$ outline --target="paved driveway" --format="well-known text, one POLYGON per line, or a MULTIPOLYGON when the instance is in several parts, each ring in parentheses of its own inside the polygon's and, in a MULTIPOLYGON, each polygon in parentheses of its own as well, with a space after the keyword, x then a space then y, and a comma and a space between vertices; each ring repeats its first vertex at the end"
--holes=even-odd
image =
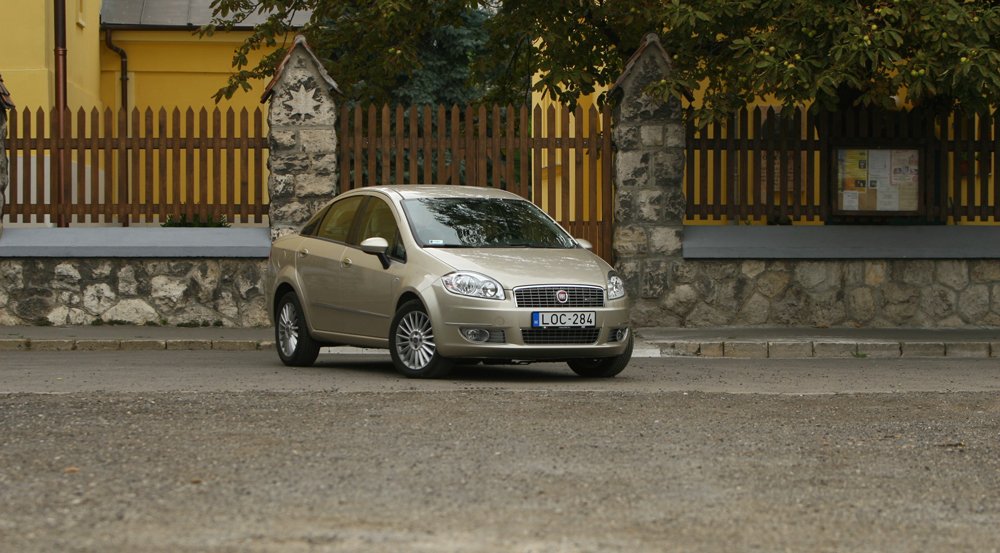
POLYGON ((5 353, 0 367, 0 551, 749 551, 997 551, 1000 504, 1000 372, 995 360, 937 361, 817 360, 813 362, 685 359, 640 359, 617 380, 579 380, 561 365, 461 370, 453 381, 401 381, 383 357, 332 357, 312 369, 285 369, 268 352, 62 353, 5 353))

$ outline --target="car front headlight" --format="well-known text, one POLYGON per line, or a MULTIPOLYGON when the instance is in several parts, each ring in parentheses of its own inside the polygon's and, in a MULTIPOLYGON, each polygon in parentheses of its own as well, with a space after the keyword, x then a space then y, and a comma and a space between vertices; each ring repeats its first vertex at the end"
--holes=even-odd
POLYGON ((503 288, 498 282, 491 278, 477 273, 467 272, 457 272, 446 275, 442 278, 442 282, 446 290, 452 293, 459 295, 488 299, 503 300, 505 296, 503 288))
POLYGON ((607 288, 608 299, 611 300, 623 298, 626 294, 623 280, 613 271, 608 273, 607 288))

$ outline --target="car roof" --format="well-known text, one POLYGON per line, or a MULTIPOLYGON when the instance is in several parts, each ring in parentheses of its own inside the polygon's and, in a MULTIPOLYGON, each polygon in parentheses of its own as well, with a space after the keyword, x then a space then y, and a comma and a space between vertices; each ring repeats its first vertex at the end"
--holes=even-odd
POLYGON ((360 190, 383 193, 389 195, 395 195, 402 199, 447 198, 490 198, 513 199, 525 199, 520 196, 500 189, 476 186, 442 185, 393 185, 389 186, 380 186, 366 187, 360 190))

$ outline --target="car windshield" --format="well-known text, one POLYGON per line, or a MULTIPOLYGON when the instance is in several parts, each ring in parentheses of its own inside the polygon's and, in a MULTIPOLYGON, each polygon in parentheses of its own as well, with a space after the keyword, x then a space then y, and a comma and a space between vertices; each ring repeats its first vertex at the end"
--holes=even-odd
POLYGON ((423 198, 403 201, 403 206, 415 237, 419 244, 424 247, 455 248, 512 248, 516 247, 539 248, 572 248, 577 246, 576 242, 560 227, 550 219, 535 205, 525 200, 490 198, 423 198))

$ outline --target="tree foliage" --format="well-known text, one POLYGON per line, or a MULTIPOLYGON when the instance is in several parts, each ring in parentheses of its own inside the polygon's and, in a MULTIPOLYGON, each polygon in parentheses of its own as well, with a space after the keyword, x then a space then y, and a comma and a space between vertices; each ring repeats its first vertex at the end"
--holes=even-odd
POLYGON ((263 45, 272 46, 289 31, 288 18, 296 10, 312 10, 311 20, 302 30, 335 77, 356 98, 388 100, 415 75, 444 69, 426 62, 427 40, 442 29, 467 29, 470 9, 485 14, 483 43, 465 49, 447 63, 467 64, 467 79, 494 99, 513 101, 524 98, 528 76, 538 75, 535 86, 570 104, 579 96, 614 82, 646 32, 657 32, 672 57, 673 71, 650 91, 665 97, 699 98, 700 116, 716 117, 763 96, 787 105, 809 102, 828 110, 850 104, 892 107, 900 97, 915 107, 938 110, 984 111, 1000 103, 1000 0, 548 0, 262 0, 214 0, 218 24, 224 26, 258 10, 272 14, 234 55, 235 72, 224 95, 244 85, 248 77, 268 76, 281 50, 256 67, 247 67, 247 53, 263 45))
POLYGON ((897 97, 904 97, 912 106, 932 109, 982 111, 1000 101, 1000 13, 996 2, 959 0, 884 0, 854 1, 832 0, 746 0, 681 3, 672 1, 665 20, 667 43, 675 58, 676 74, 658 87, 660 93, 677 95, 702 83, 706 111, 722 113, 766 93, 787 105, 815 99, 817 106, 831 110, 849 103, 893 108, 897 97))

